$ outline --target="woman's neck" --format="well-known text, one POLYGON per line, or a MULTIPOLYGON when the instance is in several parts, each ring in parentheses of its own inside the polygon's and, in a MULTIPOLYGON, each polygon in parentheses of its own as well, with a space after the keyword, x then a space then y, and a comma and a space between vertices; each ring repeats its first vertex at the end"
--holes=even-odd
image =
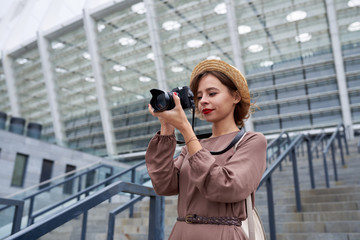
POLYGON ((236 125, 235 123, 231 124, 216 124, 214 123, 212 127, 212 136, 210 137, 215 137, 227 134, 232 132, 239 131, 239 129, 236 125))

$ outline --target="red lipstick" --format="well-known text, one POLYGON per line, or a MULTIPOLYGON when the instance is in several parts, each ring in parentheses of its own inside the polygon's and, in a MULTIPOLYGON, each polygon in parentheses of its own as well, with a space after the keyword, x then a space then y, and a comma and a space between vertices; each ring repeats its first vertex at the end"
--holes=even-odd
POLYGON ((213 110, 211 109, 204 109, 203 108, 202 113, 206 115, 207 114, 211 113, 213 110))

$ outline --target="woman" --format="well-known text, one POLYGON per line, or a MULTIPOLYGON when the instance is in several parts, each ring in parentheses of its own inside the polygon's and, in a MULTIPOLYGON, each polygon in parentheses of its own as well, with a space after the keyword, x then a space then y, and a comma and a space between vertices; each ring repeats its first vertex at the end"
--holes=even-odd
POLYGON ((241 227, 241 221, 247 218, 245 202, 246 197, 255 192, 266 167, 266 139, 262 134, 254 132, 246 132, 237 146, 219 155, 212 155, 209 151, 218 151, 226 148, 239 132, 239 127, 243 128, 245 119, 249 117, 250 101, 250 96, 246 80, 236 68, 220 60, 205 60, 197 65, 193 70, 190 81, 190 88, 194 94, 197 115, 212 123, 212 135, 209 139, 198 140, 181 106, 179 97, 174 93, 175 108, 171 110, 162 112, 154 112, 149 104, 149 110, 152 115, 158 117, 161 123, 160 132, 156 134, 150 142, 146 155, 146 165, 155 190, 160 195, 178 195, 178 218, 169 239, 174 240, 180 239, 193 240, 247 239, 241 227), (186 144, 177 158, 173 159, 176 143, 174 132, 176 127, 183 136, 186 144))

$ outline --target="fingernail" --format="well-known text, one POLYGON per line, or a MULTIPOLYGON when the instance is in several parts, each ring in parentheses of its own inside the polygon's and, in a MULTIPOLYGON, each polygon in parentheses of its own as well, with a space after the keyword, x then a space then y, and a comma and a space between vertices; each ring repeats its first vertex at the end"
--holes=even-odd
POLYGON ((177 93, 175 91, 174 94, 175 95, 177 96, 177 93))

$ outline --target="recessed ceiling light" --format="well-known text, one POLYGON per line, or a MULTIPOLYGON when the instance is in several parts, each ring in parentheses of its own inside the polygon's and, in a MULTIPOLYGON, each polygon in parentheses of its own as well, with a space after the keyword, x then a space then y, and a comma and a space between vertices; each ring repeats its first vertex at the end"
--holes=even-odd
POLYGON ((217 56, 213 55, 212 56, 208 56, 207 59, 208 60, 212 60, 213 59, 217 60, 221 60, 221 58, 217 56))
POLYGON ((90 82, 95 82, 95 79, 92 77, 85 77, 85 81, 90 82))
POLYGON ((56 67, 55 70, 56 72, 61 73, 65 73, 69 71, 65 69, 60 67, 56 67))
POLYGON ((147 82, 151 81, 151 78, 144 76, 140 76, 139 79, 139 81, 143 82, 147 82))
POLYGON ((135 45, 137 41, 135 39, 127 37, 123 37, 122 39, 121 37, 118 41, 121 45, 126 46, 130 46, 135 45))
POLYGON ((53 41, 51 44, 51 48, 54 49, 61 49, 65 47, 65 46, 66 45, 61 42, 53 41))
POLYGON ((155 60, 154 53, 149 53, 148 55, 147 53, 147 58, 154 61, 155 60))
POLYGON ((91 59, 91 55, 87 52, 84 52, 82 55, 83 58, 89 60, 91 59))
POLYGON ((221 3, 217 5, 214 9, 215 13, 218 14, 226 14, 227 12, 226 5, 225 3, 221 3))
POLYGON ((99 23, 98 22, 97 27, 98 32, 101 32, 106 28, 105 24, 99 23))
POLYGON ((199 48, 205 43, 201 40, 190 40, 187 42, 187 46, 191 48, 199 48))
POLYGON ((310 40, 311 40, 312 36, 311 34, 307 33, 303 33, 295 37, 295 40, 298 42, 306 42, 310 40))
POLYGON ((261 67, 269 67, 273 65, 275 63, 273 61, 267 60, 266 61, 262 61, 260 64, 261 67))
POLYGON ((121 87, 116 86, 112 86, 112 89, 115 91, 123 91, 123 88, 121 87))
POLYGON ((354 32, 355 31, 359 31, 360 29, 360 22, 358 21, 356 22, 351 23, 348 27, 348 31, 354 32))
POLYGON ((292 22, 301 20, 305 18, 306 18, 307 14, 305 11, 297 10, 299 11, 294 11, 287 15, 286 19, 288 22, 292 22))
POLYGON ((145 4, 142 2, 135 4, 131 6, 131 10, 136 13, 139 14, 144 14, 146 11, 145 4))
POLYGON ((180 28, 181 26, 181 24, 179 22, 175 21, 167 21, 162 24, 162 28, 166 30, 167 31, 176 30, 180 28))
POLYGON ((29 62, 29 59, 25 58, 18 58, 16 61, 17 63, 21 65, 25 64, 29 62))
POLYGON ((171 66, 171 71, 176 73, 181 72, 185 69, 184 68, 180 66, 173 66, 172 68, 171 66))
POLYGON ((113 69, 118 72, 123 71, 127 70, 126 69, 126 67, 122 65, 117 64, 113 66, 113 69))
POLYGON ((251 32, 251 27, 246 25, 241 25, 239 26, 238 27, 238 33, 241 35, 247 34, 247 33, 251 32))
POLYGON ((143 97, 145 96, 140 95, 136 95, 136 98, 140 100, 145 98, 143 97))
POLYGON ((263 46, 259 44, 252 44, 254 45, 250 45, 248 48, 249 51, 253 53, 255 53, 259 52, 263 50, 263 46))
POLYGON ((349 7, 353 7, 360 6, 360 0, 350 0, 349 2, 348 0, 348 5, 349 7))
POLYGON ((86 99, 89 101, 92 101, 97 99, 96 96, 90 95, 88 95, 86 99))

